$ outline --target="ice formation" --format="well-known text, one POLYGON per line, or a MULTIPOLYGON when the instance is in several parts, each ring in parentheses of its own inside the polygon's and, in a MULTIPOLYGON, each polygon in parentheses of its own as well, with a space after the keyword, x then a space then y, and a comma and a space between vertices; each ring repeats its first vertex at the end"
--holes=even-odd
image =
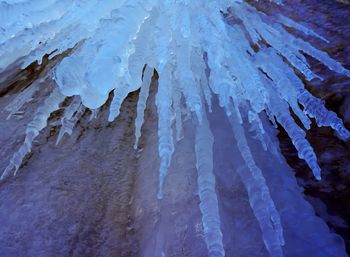
MULTIPOLYGON (((261 116, 268 117, 272 124, 279 124, 285 129, 302 159, 308 164, 316 179, 321 179, 321 172, 315 153, 306 138, 304 129, 310 129, 311 118, 315 118, 318 126, 330 126, 345 140, 350 139, 350 134, 336 114, 327 110, 321 101, 310 94, 305 88, 300 75, 307 81, 322 78, 313 72, 305 56, 311 56, 335 72, 350 77, 350 72, 335 60, 305 41, 288 32, 285 28, 290 27, 324 42, 329 42, 324 37, 284 16, 279 15, 273 19, 255 8, 253 3, 237 0, 193 1, 181 0, 120 0, 116 1, 80 0, 69 1, 41 0, 9 0, 0 2, 0 73, 16 62, 24 68, 32 62, 39 61, 47 53, 50 59, 72 49, 54 68, 52 76, 57 86, 38 110, 32 122, 28 124, 24 144, 14 155, 1 177, 3 179, 13 172, 17 172, 34 139, 45 126, 48 118, 60 105, 67 96, 75 97, 65 109, 57 139, 57 145, 65 133, 70 134, 86 107, 94 110, 90 119, 96 117, 99 107, 105 103, 113 90, 113 98, 110 105, 109 121, 113 121, 119 115, 121 104, 130 92, 141 88, 135 123, 135 149, 138 145, 147 99, 154 72, 159 76, 156 103, 158 118, 159 155, 160 159, 158 199, 163 198, 163 186, 177 141, 183 137, 182 124, 184 117, 191 117, 195 126, 199 197, 206 242, 209 256, 225 256, 215 185, 215 177, 212 171, 213 153, 213 139, 207 117, 212 108, 212 96, 217 97, 230 122, 241 154, 246 164, 239 172, 241 178, 247 189, 251 206, 260 225, 266 248, 272 257, 283 257, 283 229, 278 212, 263 174, 254 159, 245 131, 245 125, 249 125, 264 149, 281 159, 278 148, 266 131, 261 116), (301 127, 296 121, 296 117, 302 123, 301 127)), ((9 113, 9 118, 20 111, 38 89, 40 80, 24 90, 6 109, 9 113)), ((277 5, 283 2, 274 1, 277 5)))

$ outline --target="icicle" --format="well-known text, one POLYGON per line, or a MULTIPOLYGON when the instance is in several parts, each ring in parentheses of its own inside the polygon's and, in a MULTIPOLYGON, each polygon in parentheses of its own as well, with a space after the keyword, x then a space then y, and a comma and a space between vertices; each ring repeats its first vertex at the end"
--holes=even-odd
POLYGON ((329 68, 329 69, 334 71, 340 74, 342 74, 348 77, 350 77, 350 71, 346 69, 338 62, 331 58, 330 58, 328 54, 319 50, 315 48, 310 44, 306 42, 299 39, 294 39, 291 43, 297 48, 307 54, 318 60, 329 68))
MULTIPOLYGON (((347 70, 338 62, 329 57, 327 53, 321 51, 315 48, 310 44, 302 40, 297 38, 290 34, 279 24, 271 26, 265 23, 261 18, 265 16, 257 12, 257 10, 247 4, 243 4, 239 5, 234 5, 236 9, 235 14, 237 14, 251 34, 252 38, 256 32, 263 38, 274 48, 279 52, 297 69, 303 73, 308 80, 319 77, 313 74, 305 60, 305 58, 298 52, 301 51, 315 58, 332 70, 350 77, 350 71, 347 70), (239 12, 239 7, 243 7, 246 8, 247 12, 239 12)), ((258 41, 254 42, 258 44, 258 41)))
POLYGON ((206 103, 208 107, 209 112, 212 112, 212 94, 209 87, 207 78, 203 76, 202 77, 200 81, 200 83, 206 102, 206 103))
POLYGON ((153 41, 156 37, 158 41, 158 38, 154 34, 154 24, 157 19, 159 14, 159 10, 157 8, 153 8, 151 12, 149 17, 143 22, 137 35, 133 42, 133 52, 130 56, 128 60, 128 68, 130 76, 132 80, 131 84, 135 84, 142 85, 142 77, 139 75, 144 72, 145 64, 149 66, 155 68, 151 63, 152 56, 153 54, 152 47, 154 43, 153 41))
POLYGON ((159 181, 159 190, 157 195, 158 199, 163 199, 163 186, 164 180, 171 162, 172 155, 174 150, 172 130, 171 123, 172 112, 171 107, 172 98, 171 97, 172 92, 171 87, 171 77, 169 69, 169 66, 166 66, 164 70, 160 75, 159 79, 158 92, 156 96, 156 103, 158 115, 158 136, 159 140, 158 149, 160 158, 159 181))
POLYGON ((141 135, 141 128, 143 124, 144 120, 144 114, 149 93, 150 85, 152 81, 152 77, 154 72, 153 68, 147 65, 146 65, 145 69, 143 73, 143 80, 141 88, 137 105, 137 116, 135 120, 135 138, 134 149, 137 149, 139 139, 141 135))
POLYGON ((95 108, 97 109, 91 109, 90 112, 91 110, 91 114, 89 120, 90 121, 91 121, 97 118, 100 108, 95 108))
POLYGON ((304 90, 298 97, 299 102, 304 106, 304 112, 311 117, 316 118, 317 126, 328 126, 332 128, 339 133, 342 138, 346 140, 350 139, 350 133, 345 127, 343 122, 337 115, 337 114, 331 111, 327 110, 322 101, 318 99, 311 95, 308 91, 304 90))
POLYGON ((202 220, 209 257, 224 257, 225 253, 223 245, 223 237, 220 226, 220 220, 218 202, 215 187, 215 177, 213 173, 213 147, 214 139, 209 127, 205 112, 201 124, 197 123, 196 126, 195 142, 196 162, 198 177, 198 188, 200 200, 200 208, 202 215, 202 220))
POLYGON ((176 59, 177 63, 181 63, 181 65, 177 65, 175 71, 176 69, 175 75, 178 82, 181 88, 181 90, 186 100, 186 104, 190 110, 192 112, 196 113, 197 118, 200 122, 202 118, 202 109, 201 100, 199 94, 198 88, 193 75, 190 58, 191 56, 191 46, 188 38, 182 36, 178 36, 176 42, 177 48, 176 59))
POLYGON ((303 113, 298 104, 297 99, 298 91, 300 91, 300 88, 304 88, 300 80, 289 67, 275 51, 269 47, 268 49, 262 49, 259 53, 254 56, 254 60, 257 66, 260 68, 272 79, 274 88, 279 92, 281 98, 286 100, 289 104, 293 111, 298 117, 303 124, 306 129, 309 129, 311 122, 307 116, 303 113), (272 60, 272 62, 267 62, 268 59, 272 60), (275 63, 275 65, 271 65, 271 63, 275 63))
MULTIPOLYGON (((261 185, 259 185, 252 176, 250 168, 244 166, 237 168, 237 172, 240 176, 247 190, 249 198, 249 202, 252 209, 256 218, 259 223, 262 233, 265 246, 271 257, 284 257, 282 247, 284 244, 283 238, 281 239, 277 237, 280 235, 276 235, 276 230, 270 216, 269 211, 263 198, 263 194, 261 191, 261 185)), ((258 171, 260 169, 257 167, 258 171)), ((275 212, 279 215, 277 211, 275 212)), ((283 232, 281 229, 281 233, 283 232)), ((281 224, 278 225, 281 226, 281 224)))
POLYGON ((283 15, 279 14, 278 17, 281 23, 287 27, 296 29, 302 32, 306 35, 309 35, 319 39, 327 43, 329 43, 329 41, 323 37, 313 31, 314 30, 309 29, 302 25, 294 21, 283 15))
POLYGON ((282 100, 275 99, 277 96, 272 95, 271 99, 272 103, 269 107, 274 114, 277 120, 286 131, 291 139, 293 144, 297 150, 299 158, 304 159, 308 165, 311 169, 316 179, 319 180, 321 179, 321 170, 317 162, 317 158, 312 148, 308 142, 305 138, 305 132, 296 124, 294 120, 289 113, 287 104, 281 101, 282 100))
POLYGON ((272 113, 269 109, 266 109, 265 111, 270 121, 274 127, 275 128, 276 128, 277 130, 278 126, 276 122, 275 118, 272 113))
POLYGON ((30 102, 33 100, 33 96, 37 91, 42 81, 43 80, 39 80, 34 82, 29 86, 21 92, 5 107, 5 111, 9 112, 7 119, 8 121, 11 117, 11 116, 16 114, 25 104, 30 102))
POLYGON ((273 49, 264 49, 255 56, 255 63, 274 81, 273 85, 281 95, 281 97, 287 101, 291 107, 293 111, 301 121, 306 129, 309 129, 311 122, 305 114, 309 115, 311 117, 316 119, 318 126, 330 126, 335 130, 345 139, 350 139, 350 132, 345 127, 341 119, 333 112, 326 109, 323 102, 310 94, 305 88, 301 80, 296 76, 294 72, 290 70, 287 64, 282 61, 281 57, 276 54, 273 49), (302 112, 297 102, 297 101, 304 106, 304 112, 302 112), (266 62, 268 57, 272 62, 266 62))
POLYGON ((247 189, 249 196, 251 206, 262 230, 265 245, 271 256, 276 257, 283 257, 283 252, 281 246, 284 246, 283 229, 281 223, 279 214, 272 199, 264 177, 259 167, 257 167, 245 137, 244 131, 233 111, 229 119, 237 144, 239 150, 250 172, 239 170, 239 173, 247 189))
MULTIPOLYGON (((275 143, 269 135, 268 133, 264 133, 263 135, 263 139, 269 152, 273 154, 277 160, 281 163, 283 162, 283 157, 282 159, 281 154, 279 149, 279 145, 275 143)), ((262 126, 264 127, 262 129, 265 131, 264 125, 262 124, 266 124, 268 123, 267 120, 271 118, 273 118, 274 121, 276 126, 273 127, 278 128, 274 117, 270 117, 267 115, 268 116, 263 115, 266 113, 262 113, 259 118, 262 126)))
POLYGON ((178 87, 175 86, 173 96, 173 107, 175 116, 176 130, 176 141, 180 141, 183 137, 182 119, 181 102, 181 92, 178 87))
POLYGON ((5 169, 1 177, 1 180, 5 178, 9 175, 12 170, 14 170, 14 174, 15 176, 19 168, 22 163, 24 158, 31 150, 33 140, 37 137, 40 131, 47 126, 47 120, 52 112, 53 112, 59 108, 59 104, 63 101, 65 97, 61 94, 58 88, 55 88, 51 94, 46 99, 43 105, 39 107, 33 119, 27 126, 26 130, 26 134, 24 142, 17 152, 13 156, 10 161, 8 165, 5 169))
POLYGON ((110 105, 110 110, 108 118, 108 121, 111 122, 115 120, 119 115, 120 113, 120 109, 123 101, 127 96, 129 92, 130 87, 131 86, 123 81, 114 89, 114 94, 113 99, 110 105))
POLYGON ((248 120, 251 125, 252 132, 253 131, 254 131, 256 135, 255 137, 259 140, 265 152, 266 150, 267 152, 267 145, 265 141, 265 132, 263 126, 259 117, 257 114, 251 111, 249 111, 248 114, 248 120))
MULTIPOLYGON (((275 28, 265 24, 261 18, 258 14, 254 12, 250 12, 248 18, 243 15, 239 15, 246 27, 250 27, 254 32, 259 34, 263 38, 277 51, 288 60, 288 62, 302 73, 308 81, 310 81, 315 78, 320 78, 312 72, 304 57, 298 51, 294 46, 288 45, 288 41, 284 37, 290 37, 290 40, 294 41, 295 38, 290 35, 281 27, 275 28), (258 20, 258 26, 256 29, 253 25, 257 23, 251 24, 251 20, 258 20)), ((252 10, 250 6, 246 6, 247 10, 252 10)), ((258 43, 258 41, 254 43, 258 43)))
POLYGON ((72 102, 66 109, 64 113, 64 115, 61 119, 61 123, 62 125, 57 138, 56 145, 58 145, 62 138, 66 133, 70 135, 72 134, 72 131, 77 122, 83 113, 85 109, 81 102, 80 98, 75 96, 72 102))
POLYGON ((206 71, 207 67, 204 60, 204 54, 200 49, 196 48, 195 47, 192 51, 191 56, 191 67, 197 84, 200 85, 201 90, 203 95, 204 95, 205 103, 207 104, 209 112, 213 111, 212 110, 212 94, 209 87, 208 82, 206 71))

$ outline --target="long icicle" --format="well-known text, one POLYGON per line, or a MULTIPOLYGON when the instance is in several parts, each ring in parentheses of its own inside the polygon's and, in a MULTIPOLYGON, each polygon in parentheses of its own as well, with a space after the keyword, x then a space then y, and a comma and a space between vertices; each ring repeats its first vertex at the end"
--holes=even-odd
POLYGON ((9 175, 12 170, 14 170, 14 174, 15 176, 19 168, 22 163, 24 158, 31 150, 32 144, 34 139, 38 136, 39 132, 47 126, 47 121, 51 113, 59 108, 59 104, 63 101, 65 97, 61 94, 59 89, 56 87, 46 99, 43 105, 39 107, 33 119, 27 126, 26 130, 26 134, 24 142, 19 149, 13 156, 10 161, 9 165, 5 169, 0 179, 4 179, 9 175))
POLYGON ((158 149, 160 158, 159 179, 159 189, 157 197, 159 199, 163 199, 163 184, 169 168, 174 150, 173 137, 173 131, 171 125, 172 124, 171 117, 172 113, 171 106, 172 101, 171 94, 171 81, 168 79, 171 78, 170 72, 168 66, 161 75, 160 73, 158 88, 158 92, 156 96, 156 103, 158 114, 158 136, 159 140, 158 149))
POLYGON ((231 115, 229 119, 237 144, 239 150, 250 172, 240 170, 239 168, 238 172, 248 192, 250 204, 259 223, 263 233, 264 242, 266 247, 269 252, 271 257, 283 257, 283 252, 281 246, 284 246, 283 228, 280 220, 280 216, 276 208, 261 170, 256 164, 246 139, 242 125, 240 125, 234 111, 231 110, 231 115))
POLYGON ((64 117, 61 118, 61 123, 62 125, 58 136, 56 141, 56 145, 58 145, 61 140, 66 133, 70 135, 71 135, 74 127, 78 121, 79 119, 83 114, 85 110, 85 108, 82 104, 80 98, 80 97, 75 96, 72 102, 66 109, 64 113, 64 117))
POLYGON ((225 253, 223 245, 223 237, 220 226, 220 220, 218 202, 215 187, 215 177, 213 173, 213 147, 214 139, 209 127, 205 112, 202 113, 202 123, 197 122, 196 126, 195 141, 196 163, 197 172, 198 176, 197 181, 200 200, 200 208, 202 215, 202 222, 204 227, 205 239, 207 245, 209 257, 224 257, 225 253))
POLYGON ((153 68, 147 65, 146 65, 145 69, 143 73, 143 79, 138 101, 137 106, 137 116, 135 120, 135 138, 134 149, 137 149, 138 144, 140 136, 141 136, 141 130, 144 120, 144 114, 146 106, 146 104, 149 94, 150 85, 152 81, 152 78, 154 70, 153 68))

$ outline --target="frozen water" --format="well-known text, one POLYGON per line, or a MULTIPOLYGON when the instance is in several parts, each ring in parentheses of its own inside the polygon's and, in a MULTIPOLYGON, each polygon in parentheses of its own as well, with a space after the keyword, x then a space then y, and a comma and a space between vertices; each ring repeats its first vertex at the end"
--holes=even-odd
MULTIPOLYGON (((24 67, 35 61, 40 62, 46 53, 51 59, 67 50, 72 49, 54 68, 52 74, 57 86, 46 99, 27 128, 24 143, 13 156, 0 179, 3 179, 19 169, 26 154, 30 152, 33 140, 46 125, 49 115, 59 108, 65 97, 75 96, 64 112, 57 141, 57 145, 65 133, 71 134, 86 107, 95 110, 104 105, 113 91, 108 120, 112 123, 119 115, 122 104, 129 93, 141 88, 137 108, 138 114, 135 121, 135 149, 138 145, 153 73, 158 76, 158 90, 155 101, 158 119, 158 150, 160 161, 158 199, 164 199, 164 183, 171 165, 177 141, 183 139, 183 121, 190 118, 194 127, 200 206, 208 254, 213 257, 225 256, 213 167, 213 147, 214 141, 207 116, 212 110, 212 98, 217 97, 231 124, 236 143, 245 164, 237 169, 248 193, 250 205, 259 223, 267 251, 274 257, 284 256, 283 248, 285 241, 280 214, 271 194, 271 188, 251 149, 251 141, 244 130, 249 123, 262 147, 274 162, 281 159, 277 143, 273 140, 274 134, 266 132, 268 123, 261 120, 267 117, 274 123, 278 123, 286 130, 301 158, 305 160, 317 180, 321 180, 321 172, 315 152, 305 137, 305 129, 310 129, 310 118, 315 118, 318 125, 331 127, 345 140, 350 139, 350 133, 335 113, 328 111, 322 102, 313 96, 305 89, 302 79, 308 80, 321 79, 311 68, 304 54, 311 56, 334 72, 350 77, 350 72, 337 61, 308 42, 289 33, 284 27, 293 28, 324 43, 329 42, 326 38, 280 14, 277 22, 244 1, 230 1, 172 0, 66 1, 1 1, 0 6, 0 71, 4 71, 14 63, 19 62, 24 67), (294 119, 294 114, 301 120, 301 125, 294 119), (176 131, 176 143, 172 132, 176 131), (295 70, 302 75, 297 76, 295 70)), ((6 107, 10 117, 31 101, 40 84, 36 82, 20 93, 15 101, 6 107)), ((336 257, 345 256, 340 245, 329 242, 329 247, 336 257)), ((325 229, 320 232, 326 239, 329 232, 325 229)), ((314 213, 308 212, 309 219, 314 219, 314 213)), ((316 225, 306 229, 316 231, 316 225)), ((274 3, 283 4, 281 0, 274 3)), ((98 113, 94 111, 92 118, 98 113)))

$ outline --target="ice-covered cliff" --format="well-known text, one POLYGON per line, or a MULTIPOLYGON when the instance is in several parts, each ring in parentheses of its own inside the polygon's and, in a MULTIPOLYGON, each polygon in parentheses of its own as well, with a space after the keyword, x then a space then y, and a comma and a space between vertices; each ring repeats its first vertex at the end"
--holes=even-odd
MULTIPOLYGON (((130 92, 140 89, 136 110, 133 148, 142 151, 139 142, 145 119, 145 112, 152 88, 157 87, 157 93, 153 92, 154 106, 153 112, 158 121, 156 125, 158 157, 153 160, 158 163, 159 177, 145 180, 147 194, 136 187, 136 196, 159 209, 154 227, 143 232, 150 235, 148 241, 141 231, 141 256, 167 256, 171 254, 170 248, 180 244, 174 238, 179 234, 170 232, 172 212, 166 207, 174 197, 184 212, 184 222, 189 225, 191 220, 201 215, 200 230, 209 256, 235 256, 228 243, 237 232, 247 243, 253 235, 261 239, 269 256, 346 256, 342 243, 314 213, 312 209, 304 200, 290 169, 281 155, 275 132, 278 125, 287 132, 301 159, 305 160, 317 180, 321 180, 321 172, 315 152, 305 136, 305 130, 310 129, 313 118, 319 126, 331 127, 342 140, 349 140, 350 134, 339 117, 325 107, 323 102, 305 89, 304 82, 316 80, 322 81, 322 75, 312 70, 307 55, 337 74, 350 77, 350 71, 339 62, 308 42, 308 37, 327 45, 327 38, 281 14, 269 15, 255 8, 255 2, 235 1, 160 1, 154 0, 96 1, 1 1, 0 62, 1 82, 11 79, 11 70, 19 65, 24 68, 36 61, 40 64, 44 55, 51 63, 32 84, 24 88, 3 107, 10 120, 32 102, 38 94, 44 94, 43 99, 26 125, 23 142, 8 161, 1 176, 4 184, 10 175, 16 175, 40 133, 46 128, 49 117, 60 109, 64 109, 56 123, 60 128, 55 141, 58 148, 65 134, 74 135, 74 129, 82 119, 91 121, 99 115, 105 115, 108 106, 108 122, 118 121, 122 104, 130 92), (224 205, 231 204, 218 193, 218 180, 226 180, 234 188, 243 183, 248 195, 241 195, 248 201, 256 220, 251 232, 239 231, 240 226, 251 220, 244 215, 230 219, 224 205), (175 173, 184 168, 180 162, 189 160, 194 173, 178 175, 174 183, 180 183, 178 189, 174 185, 167 187, 175 173), (198 198, 199 203, 192 202, 197 214, 190 215, 181 201, 198 198), (195 179, 197 185, 181 189, 180 184, 192 183, 195 179), (305 38, 297 36, 291 30, 300 32, 305 38), (217 160, 216 152, 222 152, 221 160, 217 160), (90 118, 83 118, 89 112, 90 118)), ((236 256, 245 256, 246 245, 242 246, 236 256)), ((141 161, 136 169, 140 172, 148 166, 141 161)), ((136 210, 135 219, 145 220, 136 210)), ((282 1, 275 1, 269 5, 281 5, 282 1)), ((91 139, 90 148, 94 150, 95 142, 91 139)), ((127 189, 118 194, 127 194, 127 189)), ((156 210, 147 208, 151 212, 156 210)))

